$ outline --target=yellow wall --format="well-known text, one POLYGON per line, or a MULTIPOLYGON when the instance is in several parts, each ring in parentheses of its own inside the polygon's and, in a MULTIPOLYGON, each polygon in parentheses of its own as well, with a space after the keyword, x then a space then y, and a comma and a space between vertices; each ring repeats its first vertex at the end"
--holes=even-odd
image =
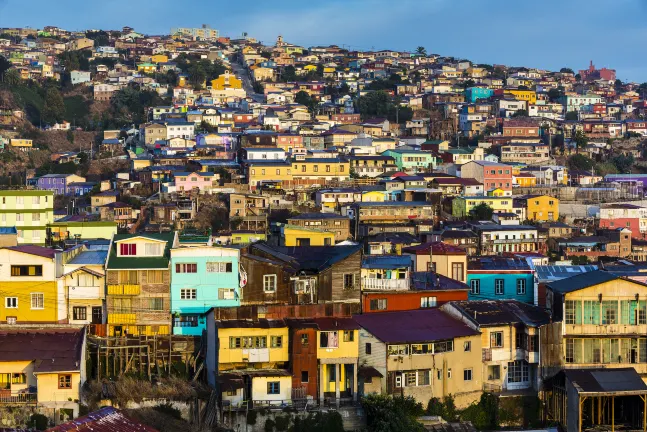
POLYGON ((267 340, 266 348, 269 352, 269 362, 285 362, 289 361, 288 344, 288 327, 281 328, 222 328, 218 330, 218 334, 220 347, 219 352, 219 367, 222 371, 222 366, 225 366, 229 363, 243 363, 243 359, 249 356, 243 356, 243 348, 230 348, 230 337, 246 337, 265 336, 267 340), (279 348, 271 348, 271 336, 282 336, 282 346, 279 348))
POLYGON ((531 187, 536 186, 536 181, 537 181, 536 177, 532 176, 533 177, 514 177, 514 179, 519 186, 522 187, 531 187))
POLYGON ((28 322, 33 322, 54 323, 58 321, 58 283, 54 281, 50 281, 34 280, 35 281, 15 282, 0 282, 0 289, 3 293, 2 295, 3 299, 0 303, 0 321, 6 321, 7 316, 16 317, 18 324, 28 322), (43 309, 31 309, 31 293, 43 293, 44 299, 43 309), (6 308, 4 297, 18 297, 18 308, 6 308))
POLYGON ((384 192, 378 191, 372 191, 364 193, 362 195, 361 201, 364 202, 382 202, 386 201, 386 195, 384 192))
POLYGON ((259 401, 274 401, 291 400, 292 378, 291 376, 278 376, 274 377, 252 377, 252 400, 259 401), (268 382, 276 382, 277 380, 280 384, 280 394, 267 394, 267 386, 268 382))
POLYGON ((169 61, 168 56, 159 54, 157 55, 153 55, 151 58, 151 62, 156 64, 161 63, 165 63, 169 61))
POLYGON ((331 373, 328 369, 333 369, 339 366, 339 377, 337 377, 340 387, 340 391, 352 390, 352 388, 350 389, 346 387, 347 381, 346 383, 347 376, 344 364, 339 365, 334 363, 332 364, 321 364, 320 366, 322 375, 324 379, 322 385, 324 392, 328 392, 333 393, 336 391, 335 384, 335 380, 331 381, 329 378, 331 373))
POLYGON ((15 393, 19 391, 27 390, 29 386, 36 386, 37 382, 35 377, 33 374, 33 361, 18 361, 4 362, 0 362, 0 374, 13 373, 24 373, 26 376, 26 384, 11 384, 11 392, 15 393))
POLYGON ((286 226, 284 229, 285 246, 297 246, 297 238, 306 238, 310 239, 310 246, 326 246, 326 238, 329 242, 328 245, 335 245, 335 233, 321 230, 307 229, 291 226, 290 227, 286 226))
POLYGON ((34 142, 30 139, 11 139, 10 144, 11 146, 16 147, 32 147, 33 143, 34 142))
MULTIPOLYGON (((462 282, 466 282, 467 260, 467 255, 445 255, 433 254, 432 259, 436 269, 439 274, 449 278, 453 278, 452 273, 453 263, 463 263, 463 277, 462 282)), ((414 255, 415 263, 416 264, 415 271, 427 271, 429 260, 429 254, 423 254, 421 255, 414 255)))
POLYGON ((453 216, 459 217, 468 215, 472 209, 482 203, 485 203, 493 209, 495 213, 500 212, 513 212, 513 201, 511 197, 456 197, 453 201, 453 216))
POLYGON ((538 196, 540 197, 528 198, 527 203, 527 217, 529 220, 540 221, 556 221, 559 217, 559 200, 556 198, 548 196, 538 196), (552 215, 548 216, 550 212, 552 215))
POLYGON ((58 389, 58 373, 43 373, 37 374, 37 382, 38 401, 39 403, 56 401, 57 402, 68 402, 70 398, 74 401, 80 399, 79 392, 81 384, 80 379, 80 373, 76 372, 72 372, 72 389, 58 389))
POLYGON ((531 90, 505 90, 504 94, 509 95, 513 97, 518 100, 526 101, 532 104, 536 104, 536 93, 531 90))
POLYGON ((292 170, 289 166, 268 166, 252 165, 248 170, 248 182, 250 186, 255 186, 262 181, 293 181, 292 170))
POLYGON ((217 78, 211 81, 211 85, 212 89, 217 90, 223 90, 227 88, 242 89, 242 80, 238 79, 235 75, 231 74, 222 74, 217 78))
POLYGON ((308 161, 294 161, 292 164, 292 172, 295 177, 348 177, 350 172, 350 163, 346 161, 332 162, 314 162, 310 160, 308 161), (329 172, 327 168, 327 167, 329 167, 329 172))
POLYGON ((357 330, 351 330, 353 337, 353 341, 344 342, 344 331, 338 331, 338 348, 320 348, 320 339, 321 331, 317 331, 317 358, 322 359, 358 358, 358 341, 359 335, 357 330))
MULTIPOLYGON (((147 336, 160 335, 166 335, 170 334, 170 325, 156 325, 157 331, 154 332, 151 325, 121 325, 122 329, 122 335, 124 331, 130 336, 149 335, 147 336)), ((108 314, 108 323, 114 322, 119 323, 128 322, 128 315, 132 315, 132 323, 136 321, 136 314, 108 314)), ((115 329, 115 325, 108 325, 108 335, 112 337, 116 335, 115 329)))

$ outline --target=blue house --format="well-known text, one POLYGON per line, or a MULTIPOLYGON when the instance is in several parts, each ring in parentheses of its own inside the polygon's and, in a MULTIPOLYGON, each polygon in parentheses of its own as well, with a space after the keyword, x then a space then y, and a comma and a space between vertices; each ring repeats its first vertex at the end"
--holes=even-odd
POLYGON ((479 99, 487 99, 491 97, 494 93, 492 89, 484 87, 470 87, 465 90, 466 101, 469 103, 475 103, 479 99))
POLYGON ((470 288, 468 295, 468 300, 516 300, 527 303, 534 304, 535 300, 535 284, 534 271, 524 259, 493 256, 475 258, 468 262, 467 275, 467 283, 470 288))
POLYGON ((240 254, 239 249, 204 245, 192 245, 183 244, 171 250, 171 310, 173 321, 173 334, 200 336, 206 327, 204 313, 213 307, 235 307, 240 306, 239 260, 240 254))

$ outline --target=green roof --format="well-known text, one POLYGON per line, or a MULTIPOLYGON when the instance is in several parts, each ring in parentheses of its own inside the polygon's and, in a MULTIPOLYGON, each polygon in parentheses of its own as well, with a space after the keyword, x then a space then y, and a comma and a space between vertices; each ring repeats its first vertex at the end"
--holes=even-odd
POLYGON ((54 192, 46 190, 35 190, 17 189, 15 190, 0 190, 0 196, 53 196, 54 192))
POLYGON ((106 269, 111 270, 160 269, 169 269, 170 249, 176 234, 172 232, 170 233, 140 234, 118 234, 113 236, 111 247, 106 266, 106 269), (159 257, 118 257, 116 253, 116 242, 127 239, 136 238, 140 237, 152 239, 166 242, 163 256, 159 257))

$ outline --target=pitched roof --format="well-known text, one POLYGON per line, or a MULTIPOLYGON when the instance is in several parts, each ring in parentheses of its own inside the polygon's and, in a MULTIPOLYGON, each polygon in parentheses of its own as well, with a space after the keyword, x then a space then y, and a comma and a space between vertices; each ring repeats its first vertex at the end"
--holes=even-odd
POLYGON ((135 421, 126 416, 120 411, 113 407, 104 407, 87 415, 46 430, 49 432, 72 432, 76 431, 81 432, 132 432, 159 432, 153 428, 135 421))
POLYGON ((138 234, 118 234, 114 235, 107 263, 106 268, 111 270, 126 269, 169 269, 170 249, 175 237, 175 231, 170 233, 138 234), (133 256, 118 257, 116 252, 117 246, 116 242, 132 238, 137 238, 140 237, 154 240, 166 242, 163 254, 162 256, 147 257, 131 257, 133 256))
POLYGON ((282 261, 300 271, 306 271, 317 272, 322 271, 358 252, 362 249, 362 245, 325 247, 318 246, 300 247, 272 247, 263 242, 253 243, 249 250, 256 250, 273 258, 282 261))
POLYGON ((428 255, 431 246, 433 254, 444 255, 465 255, 466 253, 463 249, 446 243, 440 242, 430 242, 414 246, 410 246, 402 249, 402 253, 412 253, 418 255, 428 255))
POLYGON ((40 246, 30 245, 21 245, 19 246, 8 247, 4 249, 6 249, 14 251, 42 257, 51 259, 55 258, 56 250, 40 246))
POLYGON ((474 322, 481 326, 494 326, 521 323, 529 326, 536 327, 546 324, 550 322, 550 315, 542 308, 532 305, 514 300, 482 300, 478 301, 457 301, 449 303, 456 308, 465 316, 474 322))
MULTIPOLYGON (((563 293, 569 293, 614 280, 621 279, 621 277, 615 274, 605 271, 598 270, 584 273, 571 277, 548 283, 547 287, 556 292, 563 293)), ((630 282, 643 285, 635 281, 628 281, 630 282)))
POLYGON ((438 309, 424 309, 417 310, 359 315, 353 317, 362 327, 384 343, 409 343, 437 341, 469 336, 478 335, 479 333, 443 311, 438 309))
POLYGON ((38 373, 72 371, 80 370, 81 352, 84 341, 84 329, 59 328, 57 329, 27 330, 6 330, 0 331, 0 361, 35 361, 34 372, 38 373))

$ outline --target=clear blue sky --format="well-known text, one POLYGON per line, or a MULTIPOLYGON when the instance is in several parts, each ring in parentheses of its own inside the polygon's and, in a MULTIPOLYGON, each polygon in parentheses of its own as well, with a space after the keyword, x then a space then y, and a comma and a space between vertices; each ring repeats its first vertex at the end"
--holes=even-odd
POLYGON ((538 67, 550 69, 570 67, 576 70, 586 68, 591 59, 599 67, 616 68, 620 79, 642 82, 647 81, 647 61, 640 47, 647 45, 647 1, 641 0, 276 0, 244 0, 234 1, 204 0, 183 1, 173 0, 0 0, 0 26, 25 26, 40 27, 54 25, 73 30, 92 28, 118 29, 127 24, 147 34, 165 34, 174 26, 192 27, 207 23, 227 36, 238 36, 244 31, 266 43, 272 43, 280 33, 287 41, 303 45, 344 44, 353 49, 382 49, 413 50, 421 44, 430 52, 468 58, 476 62, 538 67))

